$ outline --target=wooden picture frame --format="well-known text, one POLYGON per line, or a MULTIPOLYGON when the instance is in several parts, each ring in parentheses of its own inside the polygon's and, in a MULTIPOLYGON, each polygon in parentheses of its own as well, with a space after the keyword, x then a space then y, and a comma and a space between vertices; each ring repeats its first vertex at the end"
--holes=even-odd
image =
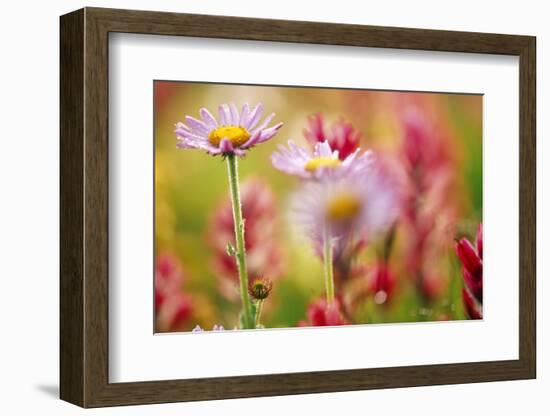
POLYGON ((60 22, 61 105, 60 250, 60 394, 62 399, 83 407, 92 407, 280 395, 523 379, 536 378, 536 298, 535 294, 536 202, 535 96, 536 42, 535 37, 306 22, 92 8, 86 8, 62 16, 60 22), (110 32, 286 42, 508 55, 519 56, 520 183, 518 192, 520 196, 519 335, 519 359, 515 360, 298 373, 123 383, 109 383, 108 374, 108 171, 108 36, 110 32))

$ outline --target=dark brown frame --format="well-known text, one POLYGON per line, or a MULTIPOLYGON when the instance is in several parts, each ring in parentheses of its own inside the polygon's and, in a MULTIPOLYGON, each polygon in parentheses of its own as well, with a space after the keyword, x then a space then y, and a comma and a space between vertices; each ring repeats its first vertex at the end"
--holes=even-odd
POLYGON ((85 8, 60 17, 60 62, 61 66, 60 93, 61 124, 60 307, 60 398, 83 407, 90 407, 342 391, 536 378, 536 277, 535 273, 536 231, 535 123, 536 89, 536 37, 336 24, 92 8, 85 8), (512 55, 519 56, 520 74, 520 144, 520 194, 519 335, 519 359, 515 360, 300 373, 127 383, 108 383, 108 62, 108 36, 109 32, 118 32, 269 41, 512 55))

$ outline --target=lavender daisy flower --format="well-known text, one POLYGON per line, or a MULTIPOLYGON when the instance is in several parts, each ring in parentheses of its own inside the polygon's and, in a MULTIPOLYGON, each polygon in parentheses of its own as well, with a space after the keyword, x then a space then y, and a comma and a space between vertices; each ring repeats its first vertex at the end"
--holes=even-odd
MULTIPOLYGON (((222 326, 224 325, 220 325, 214 324, 212 331, 223 331, 226 329, 222 326)), ((205 332, 205 330, 197 324, 193 329, 191 332, 205 332)))
POLYGON ((177 147, 182 148, 194 148, 204 150, 213 155, 230 155, 243 156, 247 150, 258 144, 265 142, 271 139, 281 127, 283 123, 268 127, 275 115, 274 112, 259 123, 263 112, 263 106, 260 102, 251 110, 248 104, 244 104, 240 113, 234 103, 219 105, 219 121, 205 108, 200 109, 200 120, 189 115, 185 116, 186 123, 177 122, 175 132, 178 140, 177 147))
POLYGON ((303 189, 295 196, 292 210, 295 222, 302 226, 305 232, 312 240, 314 249, 323 260, 327 304, 332 305, 335 301, 334 276, 334 259, 339 257, 347 246, 357 238, 365 240, 374 238, 377 234, 391 225, 397 216, 397 197, 389 181, 375 165, 367 169, 351 171, 348 175, 339 177, 328 177, 327 180, 306 182, 303 189))
POLYGON ((324 256, 323 249, 327 228, 333 255, 336 259, 354 238, 373 239, 391 227, 398 215, 398 193, 390 178, 371 160, 369 168, 329 182, 307 182, 302 187, 293 197, 291 205, 291 218, 312 241, 316 253, 322 257, 324 256))
POLYGON ((193 329, 192 332, 204 332, 204 329, 197 324, 193 329))
POLYGON ((361 154, 359 148, 349 155, 343 160, 339 160, 339 152, 336 150, 333 151, 328 141, 316 143, 312 153, 294 143, 290 139, 288 142, 288 148, 282 145, 278 145, 279 151, 272 154, 271 159, 272 163, 275 168, 288 174, 298 176, 305 179, 321 179, 329 177, 341 177, 350 174, 357 173, 367 168, 371 162, 371 152, 367 151, 361 154))
MULTIPOLYGON (((245 155, 247 150, 258 144, 265 142, 271 139, 281 127, 282 123, 267 127, 276 114, 272 113, 259 124, 263 111, 263 106, 260 102, 251 110, 248 104, 244 104, 240 113, 234 103, 219 105, 219 121, 205 108, 200 109, 200 120, 190 116, 185 117, 187 125, 181 122, 176 124, 175 134, 178 140, 177 147, 182 148, 194 148, 204 150, 213 155, 222 155, 227 163, 228 174, 235 239, 234 248, 230 243, 225 247, 231 247, 231 255, 237 266, 242 307, 241 316, 241 326, 246 329, 251 329, 255 328, 253 307, 248 292, 248 275, 245 245, 245 222, 243 216, 238 177, 238 158, 245 155)), ((221 330, 219 326, 213 330, 221 330)))

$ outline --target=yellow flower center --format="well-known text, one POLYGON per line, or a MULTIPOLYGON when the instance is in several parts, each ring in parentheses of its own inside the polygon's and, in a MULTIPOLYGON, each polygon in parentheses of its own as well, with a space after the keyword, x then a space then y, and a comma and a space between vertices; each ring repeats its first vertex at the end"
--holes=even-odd
POLYGON ((208 138, 210 143, 215 146, 219 145, 222 139, 227 138, 231 142, 233 146, 237 147, 242 145, 248 141, 251 136, 247 129, 243 127, 239 126, 234 126, 231 125, 227 126, 222 126, 215 129, 210 132, 208 138))
POLYGON ((361 201, 354 194, 344 193, 343 194, 337 195, 331 198, 328 203, 327 210, 327 219, 338 222, 346 222, 352 220, 359 212, 361 208, 361 201))
POLYGON ((307 172, 312 172, 320 168, 328 168, 333 169, 341 165, 342 162, 339 159, 330 157, 318 157, 309 160, 304 167, 307 172))

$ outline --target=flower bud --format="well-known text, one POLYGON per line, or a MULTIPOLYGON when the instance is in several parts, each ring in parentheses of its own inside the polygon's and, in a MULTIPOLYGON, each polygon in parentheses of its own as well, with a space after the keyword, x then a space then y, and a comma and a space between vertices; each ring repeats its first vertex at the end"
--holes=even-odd
POLYGON ((248 291, 251 297, 256 300, 262 300, 266 299, 269 295, 272 289, 272 282, 265 278, 255 278, 250 282, 248 287, 248 291))

